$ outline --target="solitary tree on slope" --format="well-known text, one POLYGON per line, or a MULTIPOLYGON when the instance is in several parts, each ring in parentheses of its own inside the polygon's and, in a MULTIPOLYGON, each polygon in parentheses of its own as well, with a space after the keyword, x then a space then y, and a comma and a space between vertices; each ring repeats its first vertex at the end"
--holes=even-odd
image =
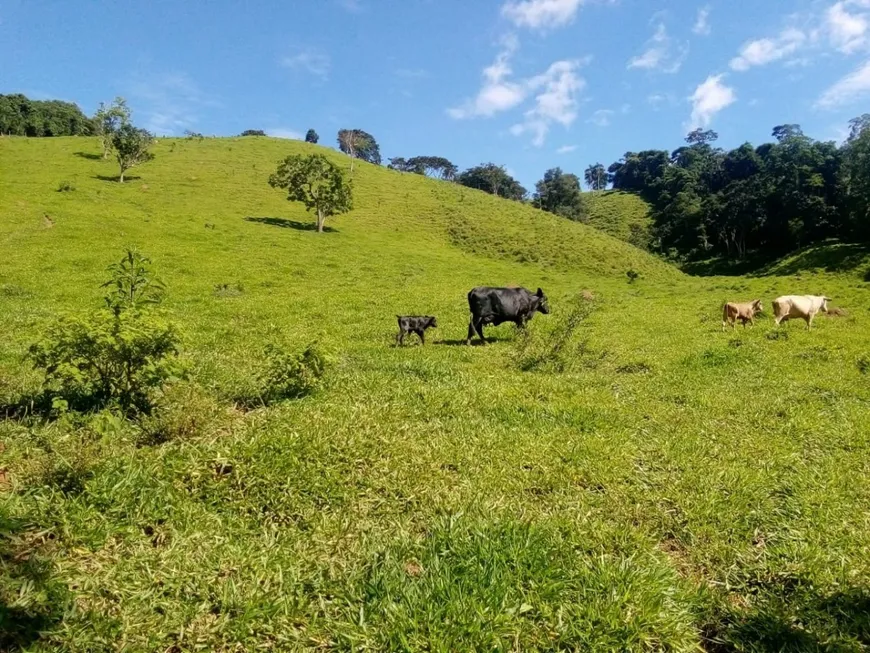
POLYGON ((155 141, 154 135, 144 129, 137 128, 126 122, 114 133, 112 142, 120 168, 119 182, 123 184, 125 172, 133 167, 152 160, 155 155, 149 151, 155 141))
POLYGON ((317 231, 321 233, 326 218, 352 210, 352 192, 350 183, 346 180, 342 170, 321 153, 310 155, 291 155, 280 162, 277 171, 269 177, 269 183, 272 187, 286 189, 288 193, 287 200, 304 202, 306 210, 315 212, 316 216, 317 231))

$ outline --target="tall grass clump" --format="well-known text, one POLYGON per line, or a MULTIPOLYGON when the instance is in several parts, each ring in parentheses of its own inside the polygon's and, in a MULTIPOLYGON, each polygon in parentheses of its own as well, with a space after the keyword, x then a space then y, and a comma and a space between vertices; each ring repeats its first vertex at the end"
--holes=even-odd
POLYGON ((522 330, 516 341, 513 360, 517 368, 522 371, 554 372, 559 373, 567 370, 586 353, 587 345, 586 341, 577 338, 577 331, 593 310, 593 300, 581 294, 570 300, 567 313, 544 326, 537 323, 522 330))

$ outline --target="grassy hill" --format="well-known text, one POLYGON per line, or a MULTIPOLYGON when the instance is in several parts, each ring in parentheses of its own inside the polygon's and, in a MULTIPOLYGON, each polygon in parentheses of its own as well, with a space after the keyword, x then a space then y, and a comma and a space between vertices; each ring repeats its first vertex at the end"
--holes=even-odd
POLYGON ((308 214, 265 183, 280 157, 316 147, 277 139, 161 139, 153 162, 131 171, 134 178, 122 185, 91 139, 0 139, 0 387, 0 417, 39 389, 40 378, 25 359, 27 349, 61 313, 79 314, 99 305, 107 267, 132 243, 151 257, 169 292, 162 310, 182 327, 189 378, 168 388, 151 417, 129 421, 107 412, 51 418, 17 414, 0 422, 0 651, 191 650, 860 650, 870 644, 868 527, 870 430, 870 288, 850 273, 695 279, 595 229, 464 188, 362 164, 354 166, 355 211, 329 222, 330 232, 314 234, 308 214), (268 343, 299 350, 316 337, 335 359, 320 393, 259 408, 243 401, 264 363, 268 343), (491 330, 489 347, 465 347, 468 289, 479 284, 518 284, 547 291, 554 309, 519 336, 509 324, 491 330), (847 318, 819 318, 809 334, 797 323, 775 330, 768 315, 753 329, 721 333, 720 308, 724 299, 772 298, 784 292, 826 293, 850 312, 847 318), (393 347, 396 313, 434 313, 440 326, 426 346, 393 347), (143 437, 157 419, 162 438, 143 437), (628 268, 642 275, 628 284, 628 268))
POLYGON ((648 204, 636 194, 615 190, 588 192, 583 195, 588 212, 588 224, 605 233, 624 241, 639 244, 644 243, 648 240, 651 223, 648 204))

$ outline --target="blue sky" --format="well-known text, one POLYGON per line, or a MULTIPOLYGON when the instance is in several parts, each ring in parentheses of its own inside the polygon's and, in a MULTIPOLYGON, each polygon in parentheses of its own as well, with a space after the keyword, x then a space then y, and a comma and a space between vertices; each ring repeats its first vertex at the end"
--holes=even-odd
POLYGON ((263 129, 274 135, 297 137, 313 126, 324 144, 333 145, 338 128, 362 128, 376 136, 384 156, 444 155, 462 168, 489 160, 506 166, 529 188, 553 165, 580 174, 589 162, 611 163, 628 150, 677 147, 691 126, 717 129, 722 147, 767 140, 774 125, 796 121, 811 137, 842 140, 849 119, 870 110, 870 0, 475 0, 311 0, 254 2, 151 0, 143 2, 0 0, 0 93, 21 92, 35 98, 59 98, 77 102, 89 115, 102 102, 121 94, 130 102, 136 123, 162 134, 181 134, 187 128, 207 134, 234 135, 245 129, 263 129))

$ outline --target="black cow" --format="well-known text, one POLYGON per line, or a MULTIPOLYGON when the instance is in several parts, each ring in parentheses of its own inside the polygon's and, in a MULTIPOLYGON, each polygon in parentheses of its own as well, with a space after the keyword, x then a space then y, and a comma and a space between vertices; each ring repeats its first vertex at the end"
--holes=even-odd
POLYGON ((399 329, 396 339, 398 345, 402 345, 406 334, 412 333, 416 333, 421 340, 421 344, 425 344, 425 339, 424 334, 426 329, 431 328, 437 328, 437 322, 435 316, 397 316, 399 329))
POLYGON ((536 311, 546 314, 550 312, 547 299, 540 287, 535 294, 524 288, 508 288, 476 287, 468 293, 468 302, 472 317, 468 330, 467 344, 471 344, 475 331, 485 345, 483 330, 484 325, 498 325, 504 322, 514 322, 520 329, 531 319, 536 311))

